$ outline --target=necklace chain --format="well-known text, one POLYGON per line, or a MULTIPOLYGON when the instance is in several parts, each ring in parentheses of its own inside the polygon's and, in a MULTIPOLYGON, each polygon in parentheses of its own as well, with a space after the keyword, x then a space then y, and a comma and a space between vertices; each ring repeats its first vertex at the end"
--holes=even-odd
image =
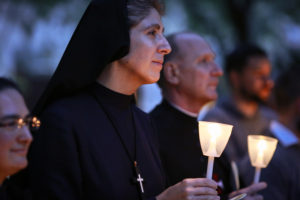
POLYGON ((101 101, 97 97, 93 92, 93 95, 96 100, 111 123, 115 131, 118 136, 121 143, 130 161, 133 165, 136 176, 136 178, 134 178, 134 183, 138 184, 139 185, 139 189, 140 199, 143 200, 144 200, 144 191, 143 182, 144 180, 141 175, 140 171, 138 167, 137 158, 137 133, 135 124, 135 120, 132 109, 133 109, 131 105, 130 106, 130 112, 133 124, 134 136, 134 149, 133 158, 131 155, 115 123, 113 120, 112 116, 109 113, 104 107, 101 101))

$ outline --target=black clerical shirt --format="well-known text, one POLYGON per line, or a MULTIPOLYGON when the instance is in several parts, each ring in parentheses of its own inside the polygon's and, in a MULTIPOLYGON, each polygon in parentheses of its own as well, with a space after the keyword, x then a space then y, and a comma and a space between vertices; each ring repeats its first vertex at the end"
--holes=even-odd
MULTIPOLYGON (((186 178, 196 178, 205 177, 207 165, 207 157, 202 154, 198 133, 198 127, 197 118, 189 116, 178 110, 171 105, 164 99, 150 114, 154 121, 158 132, 159 145, 161 158, 169 184, 172 185, 186 178)), ((230 176, 231 172, 230 168, 230 164, 224 155, 215 159, 213 175, 214 180, 218 183, 220 192, 222 199, 226 199, 228 193, 232 191, 232 187, 230 181, 230 176)))

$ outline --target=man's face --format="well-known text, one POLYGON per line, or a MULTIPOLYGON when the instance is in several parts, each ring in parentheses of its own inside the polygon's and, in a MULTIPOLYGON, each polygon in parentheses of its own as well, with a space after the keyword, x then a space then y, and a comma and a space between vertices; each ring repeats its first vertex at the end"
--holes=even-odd
POLYGON ((157 82, 160 76, 160 72, 162 68, 163 59, 165 54, 168 54, 171 50, 169 44, 163 35, 163 27, 159 13, 155 9, 151 9, 149 15, 145 18, 137 25, 130 30, 130 49, 129 54, 120 60, 121 65, 126 69, 128 73, 132 75, 131 81, 134 81, 140 85, 145 84, 157 82))
POLYGON ((182 55, 178 61, 179 69, 179 79, 178 89, 182 95, 184 95, 190 99, 200 102, 203 104, 207 103, 209 101, 214 100, 218 97, 216 89, 219 81, 219 77, 223 74, 222 70, 218 67, 214 60, 215 59, 215 55, 208 44, 200 36, 193 34, 186 34, 184 35, 180 35, 176 38, 177 40, 181 55, 182 55))
POLYGON ((236 86, 238 89, 240 94, 246 99, 255 101, 260 102, 264 102, 269 98, 271 91, 273 87, 273 82, 270 77, 271 71, 271 66, 270 62, 267 58, 257 57, 253 57, 249 59, 247 66, 238 77, 238 86, 236 86))
POLYGON ((7 125, 12 124, 19 118, 25 118, 28 114, 28 110, 25 104, 22 96, 16 90, 12 89, 6 89, 0 92, 0 122, 2 125, 0 128, 0 168, 1 176, 5 175, 5 176, 13 174, 27 166, 27 159, 26 157, 29 146, 32 140, 32 137, 27 126, 22 126, 20 129, 16 126, 9 126, 7 125), (4 123, 7 126, 3 126, 4 123))

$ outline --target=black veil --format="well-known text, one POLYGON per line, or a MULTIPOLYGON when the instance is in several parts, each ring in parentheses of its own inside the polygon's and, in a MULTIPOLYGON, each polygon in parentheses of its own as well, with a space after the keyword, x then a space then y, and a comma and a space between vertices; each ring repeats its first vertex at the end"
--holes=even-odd
POLYGON ((126 0, 93 0, 88 6, 75 31, 66 49, 54 74, 50 80, 46 88, 35 107, 33 111, 34 115, 39 115, 45 108, 49 104, 55 100, 75 93, 84 88, 95 81, 107 64, 124 56, 128 53, 130 40, 129 37, 128 16, 127 15, 126 0))

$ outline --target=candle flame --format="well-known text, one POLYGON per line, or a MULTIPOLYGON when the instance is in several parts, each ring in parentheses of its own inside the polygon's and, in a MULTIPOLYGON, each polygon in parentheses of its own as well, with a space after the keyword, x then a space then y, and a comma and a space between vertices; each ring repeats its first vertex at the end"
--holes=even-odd
POLYGON ((261 140, 257 143, 258 153, 256 160, 256 164, 259 166, 265 165, 264 164, 264 152, 267 148, 267 144, 265 140, 261 140))
POLYGON ((211 154, 215 156, 217 156, 216 148, 217 146, 217 140, 218 138, 221 134, 221 129, 220 127, 215 125, 216 124, 209 124, 208 127, 209 133, 211 137, 210 140, 208 151, 211 154))
POLYGON ((216 141, 217 139, 221 134, 221 128, 218 126, 214 124, 209 124, 208 126, 208 130, 210 130, 209 132, 211 136, 212 140, 216 141))
POLYGON ((262 153, 266 150, 264 149, 267 149, 267 145, 266 141, 262 140, 260 140, 257 144, 257 146, 260 152, 262 153))

